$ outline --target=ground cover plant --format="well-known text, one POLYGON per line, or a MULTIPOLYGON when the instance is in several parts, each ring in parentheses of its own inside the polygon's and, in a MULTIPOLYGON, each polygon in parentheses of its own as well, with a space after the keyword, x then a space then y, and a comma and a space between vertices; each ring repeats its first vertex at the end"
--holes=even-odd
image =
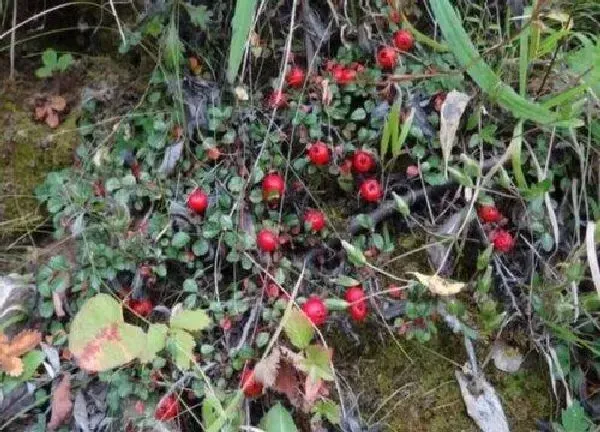
MULTIPOLYGON (((132 66, 143 83, 128 102, 102 87, 87 86, 75 99, 66 89, 89 55, 44 45, 30 70, 45 87, 31 102, 31 119, 51 133, 77 112, 77 141, 72 164, 50 172, 33 193, 48 216, 46 223, 21 235, 11 231, 6 251, 25 244, 48 243, 51 251, 37 252, 32 279, 18 284, 33 287, 35 308, 3 323, 0 336, 0 377, 6 402, 0 409, 3 427, 30 430, 185 430, 345 431, 490 429, 489 417, 474 412, 478 402, 501 407, 490 415, 497 430, 588 431, 598 419, 600 272, 597 254, 600 212, 598 96, 600 92, 599 6, 593 2, 357 1, 285 1, 189 2, 173 1, 99 5, 115 21, 81 32, 109 32, 119 44, 109 54, 132 66), (447 362, 449 346, 461 358, 452 362, 451 386, 462 399, 454 407, 466 423, 443 425, 395 410, 405 388, 392 389, 361 413, 361 399, 379 391, 376 376, 367 374, 360 355, 384 337, 411 366, 418 368, 423 349, 447 362), (515 386, 547 392, 555 407, 539 412, 551 402, 519 402, 533 411, 524 419, 506 408, 515 386), (370 377, 363 395, 350 375, 354 372, 370 377), (530 383, 542 375, 543 387, 530 383), (523 370, 537 370, 532 379, 523 370)), ((16 41, 8 41, 32 15, 1 9, 16 20, 0 36, 14 56, 16 41)), ((381 353, 382 363, 394 367, 389 354, 381 353)), ((52 8, 37 13, 50 19, 52 8)))

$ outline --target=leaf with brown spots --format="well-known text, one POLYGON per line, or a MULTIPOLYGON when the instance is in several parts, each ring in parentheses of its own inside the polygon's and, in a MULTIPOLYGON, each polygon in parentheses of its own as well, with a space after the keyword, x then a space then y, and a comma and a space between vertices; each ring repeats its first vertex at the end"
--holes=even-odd
POLYGON ((65 373, 62 379, 52 393, 51 410, 51 417, 50 421, 47 425, 49 429, 53 430, 70 420, 73 404, 71 400, 71 381, 69 373, 65 373))

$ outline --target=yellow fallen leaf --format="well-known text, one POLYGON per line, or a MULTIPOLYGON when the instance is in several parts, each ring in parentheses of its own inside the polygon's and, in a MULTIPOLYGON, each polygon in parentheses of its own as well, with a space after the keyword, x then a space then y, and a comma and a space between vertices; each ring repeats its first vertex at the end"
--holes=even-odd
POLYGON ((430 292, 437 295, 446 296, 456 294, 462 290, 466 285, 466 283, 447 280, 437 275, 427 275, 416 272, 411 272, 410 274, 414 275, 419 282, 428 288, 430 292))

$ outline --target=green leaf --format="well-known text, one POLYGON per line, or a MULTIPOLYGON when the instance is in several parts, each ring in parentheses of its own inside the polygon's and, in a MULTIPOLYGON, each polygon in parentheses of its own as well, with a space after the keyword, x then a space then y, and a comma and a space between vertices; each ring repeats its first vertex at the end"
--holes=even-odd
POLYGON ((279 403, 277 403, 265 414, 260 423, 260 427, 266 432, 297 432, 298 430, 294 422, 290 413, 279 403))
POLYGON ((314 335, 314 328, 312 324, 302 311, 294 308, 290 311, 289 316, 283 318, 285 321, 283 328, 286 335, 292 344, 296 347, 302 349, 309 345, 314 335))
POLYGON ((538 104, 526 99, 515 92, 510 86, 503 82, 483 60, 470 39, 454 9, 450 0, 431 0, 430 5, 436 20, 451 50, 459 62, 483 91, 495 100, 499 105, 512 112, 515 117, 532 120, 541 124, 547 124, 556 123, 559 119, 556 114, 538 104))
POLYGON ((54 49, 48 48, 43 52, 42 56, 42 60, 43 64, 51 70, 56 66, 58 58, 58 54, 57 53, 54 49))
POLYGON ((189 279, 184 280, 183 287, 183 291, 186 292, 197 293, 198 291, 198 286, 195 280, 193 279, 187 278, 189 279))
POLYGON ((188 3, 183 3, 190 17, 191 22, 202 29, 207 31, 211 13, 205 5, 195 6, 188 3))
POLYGON ((193 350, 195 346, 195 341, 192 335, 186 331, 178 328, 172 329, 169 339, 169 349, 178 368, 182 370, 186 370, 190 368, 193 357, 193 350))
POLYGON ((561 415, 561 419, 562 425, 566 432, 587 432, 591 423, 585 412, 585 411, 581 405, 578 401, 574 401, 571 406, 563 410, 561 415))
POLYGON ((396 140, 392 144, 392 155, 395 157, 399 156, 403 145, 405 141, 412 126, 415 110, 416 109, 412 108, 406 120, 402 125, 399 135, 396 140))
POLYGON ((362 251, 355 246, 342 239, 342 244, 347 254, 349 259, 354 265, 359 266, 363 266, 367 264, 367 261, 362 251))
POLYGON ((229 57, 227 71, 227 80, 231 85, 237 76, 242 60, 253 23, 257 2, 257 0, 237 0, 235 12, 231 22, 232 36, 230 44, 229 57))
POLYGON ((170 22, 163 40, 163 45, 166 68, 172 71, 177 71, 183 56, 183 45, 179 37, 178 28, 173 18, 170 22))
POLYGON ((334 374, 331 365, 329 351, 324 347, 320 345, 310 345, 305 350, 305 357, 301 364, 301 369, 306 372, 312 381, 315 382, 319 379, 322 379, 326 381, 334 381, 334 374))
POLYGON ((211 320, 204 310, 198 309, 193 310, 182 310, 171 317, 170 322, 171 328, 177 328, 192 331, 199 331, 205 329, 210 326, 211 320))
POLYGON ((339 406, 333 401, 328 399, 326 400, 320 400, 316 402, 311 411, 313 413, 326 418, 329 422, 335 425, 339 425, 341 421, 341 411, 339 406))
POLYGON ((410 214, 410 209, 408 205, 405 200, 394 192, 392 192, 393 196, 396 206, 397 209, 402 215, 407 216, 410 214))
POLYGON ((173 237, 171 242, 172 246, 177 248, 181 248, 189 243, 190 239, 190 237, 188 233, 181 231, 176 233, 173 237))
POLYGON ((348 287, 360 285, 360 282, 357 280, 349 277, 345 275, 343 275, 331 281, 331 282, 341 286, 348 287))
POLYGON ((39 78, 46 78, 52 76, 52 69, 47 67, 41 67, 35 71, 35 75, 39 78))
POLYGON ((203 239, 199 239, 192 245, 192 249, 193 253, 197 256, 203 256, 207 254, 209 249, 209 244, 207 240, 203 239))
POLYGON ((351 116, 351 120, 357 121, 364 120, 366 117, 366 111, 363 109, 365 108, 358 108, 352 112, 351 116))
POLYGON ((69 66, 71 66, 74 60, 73 59, 72 54, 71 56, 70 52, 59 57, 58 61, 56 66, 58 70, 63 71, 67 70, 69 66))
POLYGON ((146 336, 140 328, 124 322, 122 309, 120 303, 107 294, 99 294, 86 301, 72 321, 69 337, 69 349, 75 357, 80 367, 88 371, 105 371, 122 365, 140 356, 144 349, 144 344, 139 342, 145 340, 146 336))
POLYGON ((156 354, 165 348, 166 344, 168 328, 165 324, 159 323, 151 323, 148 330, 145 347, 141 360, 142 362, 147 363, 152 362, 156 356, 156 354))

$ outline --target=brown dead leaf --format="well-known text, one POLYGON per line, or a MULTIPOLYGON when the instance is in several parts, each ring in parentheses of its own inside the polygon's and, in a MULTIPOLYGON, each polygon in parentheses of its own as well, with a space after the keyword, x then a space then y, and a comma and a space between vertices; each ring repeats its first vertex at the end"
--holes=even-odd
MULTIPOLYGON (((36 330, 23 330, 14 337, 8 344, 4 351, 8 355, 18 357, 28 352, 37 346, 41 341, 41 333, 36 330)), ((2 350, 1 346, 0 350, 2 350)))
POLYGON ((65 296, 64 292, 60 293, 56 292, 53 292, 52 296, 53 304, 56 315, 56 316, 60 318, 65 316, 65 312, 63 307, 63 303, 62 303, 65 296))
POLYGON ((277 392, 285 395, 293 406, 298 407, 302 406, 303 397, 301 391, 302 383, 299 372, 289 363, 283 360, 280 365, 276 380, 272 388, 277 392))
POLYGON ((22 360, 18 357, 9 357, 11 356, 4 357, 0 356, 0 369, 4 370, 9 376, 17 377, 21 375, 23 371, 23 364, 22 360))
POLYGON ((52 393, 51 410, 51 417, 47 427, 52 430, 57 428, 70 420, 73 404, 71 400, 71 378, 69 373, 65 373, 60 383, 56 387, 52 393))
POLYGON ((47 114, 47 108, 44 104, 43 106, 36 106, 35 109, 35 113, 34 115, 36 120, 40 121, 44 120, 47 114))
POLYGON ((309 412, 319 398, 324 392, 327 393, 327 388, 326 388, 322 379, 318 379, 314 381, 308 376, 306 376, 304 386, 304 396, 303 411, 309 412))
POLYGON ((58 96, 51 96, 49 100, 49 107, 56 111, 60 112, 64 111, 66 107, 66 103, 65 99, 61 96, 56 95, 58 96))
POLYGON ((280 351, 278 347, 275 347, 271 353, 265 358, 261 360, 255 365, 254 372, 254 379, 262 383, 265 388, 271 388, 274 384, 278 373, 280 361, 280 351))

